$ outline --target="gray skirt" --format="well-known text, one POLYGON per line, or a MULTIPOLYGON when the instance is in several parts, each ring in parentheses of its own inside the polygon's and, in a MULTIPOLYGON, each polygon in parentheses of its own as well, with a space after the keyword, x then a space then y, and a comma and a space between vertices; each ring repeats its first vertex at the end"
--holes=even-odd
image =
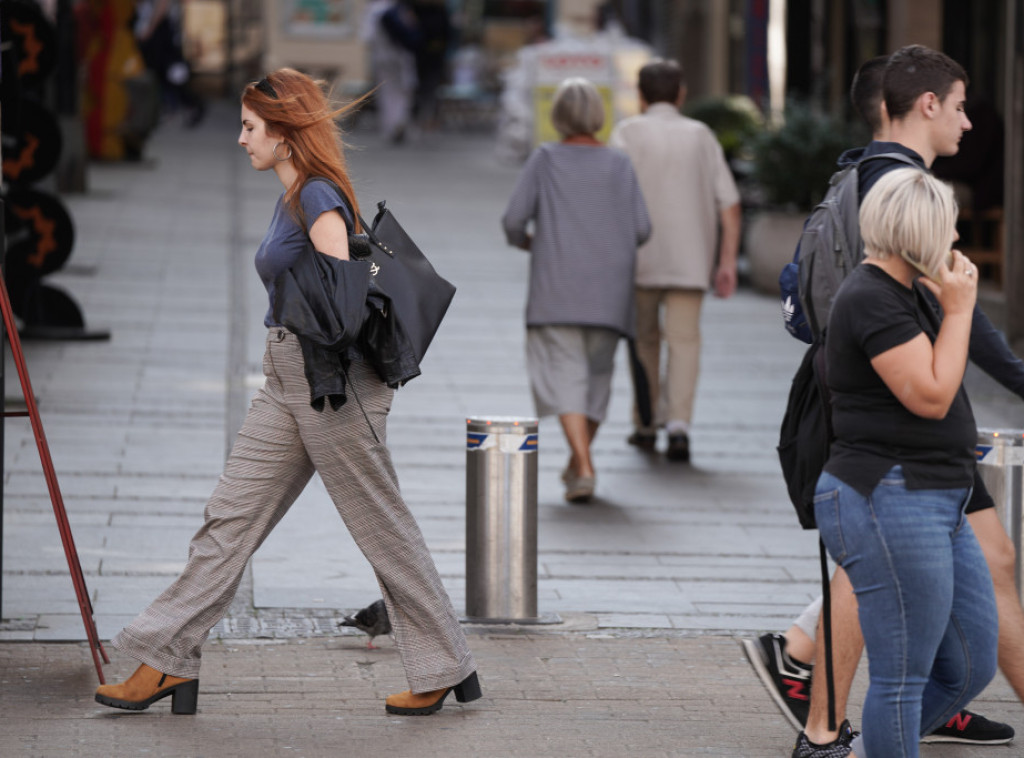
POLYGON ((579 413, 596 422, 604 421, 610 396, 615 354, 620 336, 617 331, 601 327, 579 326, 532 326, 527 328, 526 352, 528 372, 537 415, 543 416, 579 413))

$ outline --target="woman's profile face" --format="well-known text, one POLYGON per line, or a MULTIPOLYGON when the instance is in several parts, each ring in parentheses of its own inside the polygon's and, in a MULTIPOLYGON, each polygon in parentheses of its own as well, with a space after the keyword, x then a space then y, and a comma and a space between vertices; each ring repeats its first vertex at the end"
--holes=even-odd
MULTIPOLYGON (((270 169, 275 165, 276 161, 273 152, 275 146, 280 142, 279 138, 273 137, 267 133, 266 122, 243 104, 241 108, 241 129, 237 143, 246 150, 255 169, 262 171, 270 169)), ((282 156, 287 154, 286 148, 280 148, 282 156)))

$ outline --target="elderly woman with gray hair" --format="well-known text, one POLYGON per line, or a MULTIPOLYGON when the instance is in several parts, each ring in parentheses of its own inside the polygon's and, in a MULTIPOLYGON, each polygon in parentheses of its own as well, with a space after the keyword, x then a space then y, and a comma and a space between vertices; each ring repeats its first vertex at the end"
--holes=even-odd
POLYGON ((637 247, 650 236, 651 225, 639 185, 627 154, 599 143, 595 136, 605 122, 603 101, 595 86, 584 78, 569 78, 560 85, 554 97, 551 119, 563 140, 541 145, 530 156, 520 176, 502 220, 508 243, 531 253, 526 320, 527 367, 538 416, 558 415, 572 455, 563 474, 567 502, 588 503, 595 491, 595 473, 590 448, 609 403, 616 347, 621 336, 634 336, 633 282, 637 247))

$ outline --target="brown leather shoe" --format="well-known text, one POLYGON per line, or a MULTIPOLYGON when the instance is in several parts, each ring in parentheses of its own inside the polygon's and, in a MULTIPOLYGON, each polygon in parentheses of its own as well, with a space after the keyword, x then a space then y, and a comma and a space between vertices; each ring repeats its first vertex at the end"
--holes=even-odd
POLYGON ((168 695, 172 695, 172 713, 188 715, 196 714, 199 680, 176 677, 162 673, 143 663, 125 682, 113 685, 103 685, 97 688, 95 698, 97 702, 108 706, 131 710, 144 710, 154 702, 168 695))
POLYGON ((467 702, 480 698, 482 694, 476 672, 472 672, 465 680, 455 686, 424 693, 413 693, 409 690, 386 697, 386 712, 401 715, 428 715, 441 710, 446 696, 454 690, 457 702, 467 702))

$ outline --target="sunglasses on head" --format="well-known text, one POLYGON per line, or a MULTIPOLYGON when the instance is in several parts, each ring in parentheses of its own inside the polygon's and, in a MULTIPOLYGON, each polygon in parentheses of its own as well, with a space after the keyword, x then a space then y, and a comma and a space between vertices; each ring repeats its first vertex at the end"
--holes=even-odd
POLYGON ((278 96, 272 85, 271 85, 266 77, 253 84, 255 88, 264 94, 274 99, 278 99, 278 96))

